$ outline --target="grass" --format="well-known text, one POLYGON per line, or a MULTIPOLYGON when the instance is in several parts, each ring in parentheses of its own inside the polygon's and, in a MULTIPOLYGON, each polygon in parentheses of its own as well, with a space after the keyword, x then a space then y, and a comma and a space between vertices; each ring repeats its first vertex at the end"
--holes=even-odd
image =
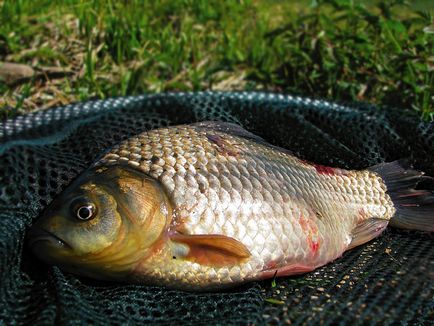
POLYGON ((381 105, 388 105, 417 110, 424 119, 434 120, 434 46, 433 3, 429 1, 413 1, 411 5, 402 0, 380 1, 335 0, 293 1, 262 0, 250 1, 163 0, 159 1, 117 0, 0 0, 0 61, 22 63, 32 66, 35 70, 56 68, 65 71, 64 77, 45 75, 12 86, 0 81, 0 115, 3 119, 24 112, 84 99, 174 90, 255 90, 260 89, 326 98, 333 100, 365 101, 381 105))

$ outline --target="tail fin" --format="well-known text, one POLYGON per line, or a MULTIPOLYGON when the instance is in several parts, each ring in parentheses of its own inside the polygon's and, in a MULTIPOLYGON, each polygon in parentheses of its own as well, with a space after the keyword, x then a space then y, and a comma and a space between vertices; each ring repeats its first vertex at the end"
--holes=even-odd
POLYGON ((422 180, 434 180, 433 178, 424 176, 423 172, 413 170, 411 166, 402 161, 396 161, 389 163, 384 163, 371 167, 370 170, 379 174, 382 178, 386 185, 388 194, 391 198, 397 211, 390 221, 391 226, 399 228, 419 230, 433 232, 434 230, 434 191, 430 190, 420 190, 415 188, 422 180))

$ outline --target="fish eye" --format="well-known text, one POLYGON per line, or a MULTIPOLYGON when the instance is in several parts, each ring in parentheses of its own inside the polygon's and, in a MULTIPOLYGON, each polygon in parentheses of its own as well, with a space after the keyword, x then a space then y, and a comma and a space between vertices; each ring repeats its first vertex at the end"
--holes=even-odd
POLYGON ((81 220, 87 220, 91 219, 94 215, 94 206, 92 205, 86 205, 78 208, 76 212, 76 217, 81 220))
POLYGON ((97 212, 96 207, 92 202, 88 201, 79 200, 74 202, 71 206, 72 206, 72 210, 74 217, 82 221, 86 221, 91 219, 95 217, 97 212))

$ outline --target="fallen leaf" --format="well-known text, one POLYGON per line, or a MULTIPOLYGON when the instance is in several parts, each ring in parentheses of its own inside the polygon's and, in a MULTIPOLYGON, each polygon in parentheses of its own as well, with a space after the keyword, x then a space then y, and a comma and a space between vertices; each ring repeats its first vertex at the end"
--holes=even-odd
POLYGON ((279 300, 271 298, 266 298, 265 301, 269 303, 280 305, 284 304, 284 301, 279 300))
POLYGON ((33 68, 27 65, 7 62, 2 62, 4 63, 0 63, 0 81, 2 81, 8 85, 12 85, 20 82, 26 80, 28 80, 34 76, 35 72, 33 68))

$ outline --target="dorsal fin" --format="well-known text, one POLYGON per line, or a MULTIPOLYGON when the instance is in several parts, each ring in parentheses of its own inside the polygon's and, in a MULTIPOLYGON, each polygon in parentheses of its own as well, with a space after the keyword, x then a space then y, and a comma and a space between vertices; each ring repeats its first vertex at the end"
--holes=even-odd
POLYGON ((208 129, 212 131, 224 132, 225 133, 243 138, 249 139, 266 144, 267 144, 265 140, 259 136, 256 135, 248 131, 241 126, 234 123, 225 122, 217 121, 206 121, 202 122, 198 122, 191 125, 204 129, 208 129))
POLYGON ((294 155, 292 151, 288 150, 288 149, 273 145, 269 143, 261 137, 245 129, 241 126, 233 123, 217 121, 206 121, 202 122, 198 122, 191 125, 205 130, 221 132, 234 136, 250 140, 254 142, 274 149, 291 155, 294 155))

